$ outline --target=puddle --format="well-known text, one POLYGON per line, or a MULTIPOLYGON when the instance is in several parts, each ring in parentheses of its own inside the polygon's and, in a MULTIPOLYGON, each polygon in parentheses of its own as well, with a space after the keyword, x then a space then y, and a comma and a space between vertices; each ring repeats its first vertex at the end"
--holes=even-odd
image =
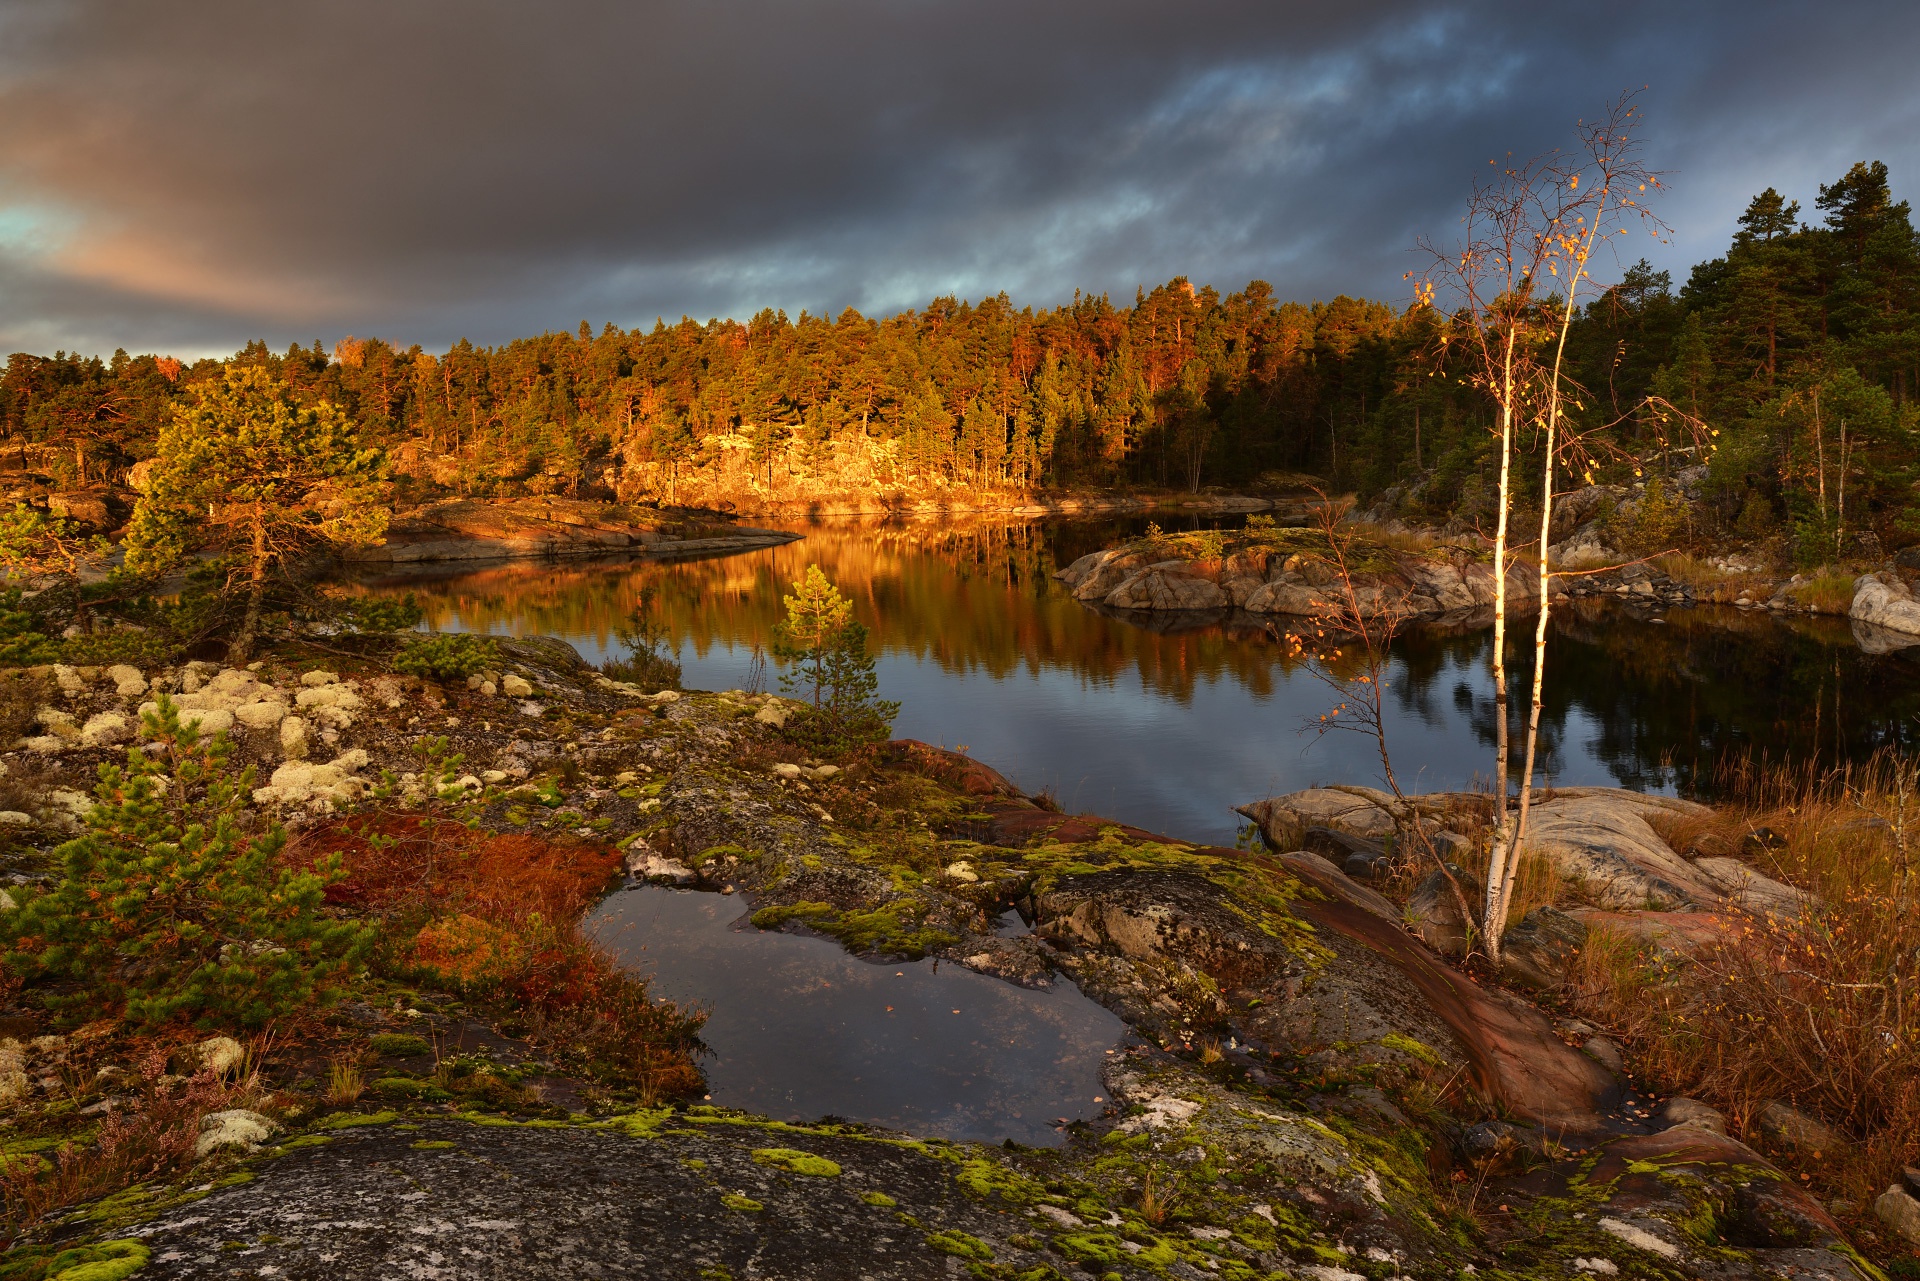
POLYGON ((756 930, 744 920, 747 905, 739 897, 644 887, 616 892, 590 914, 585 927, 632 971, 649 977, 655 994, 700 1005, 712 1014, 701 1036, 714 1053, 703 1062, 714 1103, 785 1120, 814 1121, 826 1115, 949 1139, 1054 1146, 1065 1142, 1058 1121, 1096 1116, 1106 1102, 1099 1074, 1105 1058, 1126 1033, 1120 1020, 1061 979, 1048 991, 1032 991, 933 960, 878 965, 855 959, 830 940, 756 930))

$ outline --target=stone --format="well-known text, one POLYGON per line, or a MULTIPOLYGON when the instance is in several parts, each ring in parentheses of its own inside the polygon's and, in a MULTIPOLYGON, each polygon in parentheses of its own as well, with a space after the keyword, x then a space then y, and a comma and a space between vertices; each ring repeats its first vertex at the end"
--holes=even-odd
POLYGON ((483 781, 490 784, 498 784, 506 781, 509 776, 506 772, 498 769, 489 769, 482 772, 480 776, 483 781))
MULTIPOLYGON (((1404 918, 1416 934, 1434 950, 1450 956, 1463 956, 1467 950, 1468 923, 1461 913, 1451 885, 1443 872, 1436 869, 1420 882, 1406 904, 1404 918)), ((1471 903, 1477 895, 1477 889, 1463 873, 1456 873, 1471 903)))
POLYGON ((777 763, 770 767, 770 772, 785 779, 799 779, 802 775, 802 768, 795 763, 777 763))
POLYGON ((301 685, 305 688, 316 688, 337 683, 340 679, 336 673, 320 670, 305 672, 300 679, 301 685))
POLYGON ((118 743, 131 737, 133 727, 127 717, 118 712, 104 711, 91 716, 81 730, 80 737, 81 746, 95 747, 118 743))
POLYGON ((213 1036, 203 1040, 194 1047, 194 1056, 200 1069, 223 1075, 237 1070, 245 1061, 245 1050, 235 1039, 225 1036, 213 1036))
POLYGON ((770 702, 759 710, 753 718, 756 722, 778 728, 785 728, 790 714, 785 705, 775 702, 770 702))
POLYGON ((1396 830, 1391 811, 1392 797, 1383 792, 1358 787, 1352 788, 1318 788, 1287 794, 1252 803, 1236 811, 1258 823, 1270 849, 1289 850, 1304 848, 1305 833, 1311 828, 1320 827, 1381 844, 1393 837, 1396 830))
POLYGON ((281 1126, 259 1113, 244 1109, 231 1109, 207 1114, 200 1120, 200 1133, 195 1144, 195 1158, 204 1158, 220 1148, 232 1146, 252 1151, 280 1130, 281 1126))
POLYGON ((682 862, 659 854, 643 841, 636 841, 626 854, 626 869, 629 874, 649 880, 683 886, 697 882, 697 874, 682 862))
POLYGON ((500 690, 507 698, 530 698, 535 691, 531 683, 517 674, 509 673, 503 676, 500 682, 500 690))
POLYGON ((1648 799, 1610 789, 1564 789, 1531 808, 1524 850, 1547 858, 1566 879, 1583 883, 1592 902, 1601 908, 1629 910, 1653 907, 1678 911, 1722 898, 1718 884, 1697 871, 1665 843, 1644 818, 1648 799))
POLYGON ((1667 1122, 1670 1127, 1687 1126, 1723 1135, 1728 1134, 1728 1121, 1723 1113, 1700 1100, 1679 1096, 1668 1100, 1659 1113, 1660 1117, 1667 1122))
POLYGON ((1737 859, 1729 857, 1701 857, 1693 865, 1724 891, 1729 902, 1757 915, 1771 915, 1783 918, 1795 918, 1819 901, 1816 896, 1763 875, 1737 859))
POLYGON ((1898 1233, 1910 1243, 1920 1246, 1920 1201, 1899 1185, 1892 1185, 1874 1201, 1875 1214, 1886 1226, 1898 1233))
POLYGON ((147 692, 148 682, 143 673, 137 668, 127 664, 115 664, 107 669, 107 677, 115 683, 117 695, 121 697, 134 697, 147 692))
POLYGON ((302 760, 308 753, 310 746, 308 721, 298 716, 286 716, 279 722, 279 738, 283 757, 288 760, 302 760))
POLYGON ((1897 575, 1866 574, 1855 581, 1853 598, 1848 614, 1851 619, 1893 632, 1920 636, 1920 602, 1915 601, 1911 591, 1897 575))
POLYGON ((1772 1144, 1806 1153, 1831 1155, 1846 1151, 1851 1143, 1836 1129, 1780 1100, 1774 1100, 1763 1106, 1755 1117, 1755 1124, 1762 1137, 1772 1144))
POLYGON ((1600 1036, 1590 1037, 1581 1047, 1582 1052, 1616 1076, 1624 1076, 1626 1072, 1624 1060, 1619 1047, 1610 1039, 1600 1036))
POLYGON ((287 714, 287 705, 278 699, 263 699, 256 703, 243 703, 233 709, 233 718, 249 729, 271 729, 285 719, 287 714))
POLYGON ((814 777, 823 781, 828 780, 839 775, 842 771, 840 767, 830 764, 825 764, 814 768, 813 773, 814 777))
POLYGON ((652 701, 657 704, 670 704, 678 702, 683 697, 679 690, 662 690, 652 696, 652 701))
POLYGON ((1509 928, 1503 936, 1500 965, 1502 975, 1526 987, 1545 992, 1556 991, 1564 985, 1571 963, 1586 940, 1588 931, 1584 923, 1552 906, 1541 906, 1530 910, 1519 923, 1509 928))
POLYGON ((1163 563, 1140 571, 1114 587, 1103 599, 1103 603, 1113 608, 1130 609, 1185 611, 1221 608, 1229 604, 1226 594, 1217 583, 1184 570, 1176 564, 1163 563))

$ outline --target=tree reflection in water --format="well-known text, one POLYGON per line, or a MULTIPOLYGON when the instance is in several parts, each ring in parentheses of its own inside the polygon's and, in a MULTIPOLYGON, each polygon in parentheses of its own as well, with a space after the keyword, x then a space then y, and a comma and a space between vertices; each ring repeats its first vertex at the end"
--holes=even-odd
MULTIPOLYGON (((968 748, 1030 788, 1055 787, 1064 803, 1194 839, 1228 840, 1238 826, 1229 807, 1262 794, 1325 782, 1374 782, 1368 745, 1344 734, 1317 739, 1300 728, 1325 709, 1326 692, 1244 615, 1113 617, 1075 602, 1050 575, 1079 555, 1145 529, 1144 517, 1057 520, 835 521, 806 525, 804 541, 738 556, 692 561, 514 562, 361 580, 366 591, 418 594, 434 629, 563 636, 595 662, 612 649, 614 630, 649 584, 695 688, 729 688, 745 682, 753 646, 768 643, 782 593, 809 563, 819 563, 873 629, 885 696, 906 702, 895 732, 968 748)), ((1727 609, 1672 610, 1658 626, 1639 607, 1587 599, 1561 612, 1550 640, 1544 764, 1552 780, 1694 793, 1711 789, 1714 763, 1725 752, 1764 751, 1772 757, 1858 758, 1885 744, 1911 745, 1920 696, 1915 657, 1862 654, 1842 620, 1784 620, 1727 609)), ((1494 735, 1485 629, 1423 626, 1396 641, 1390 732, 1398 771, 1420 789, 1469 786, 1487 772, 1494 735)), ((1515 680, 1525 683, 1530 651, 1520 646, 1515 680)), ((1202 520, 1156 516, 1167 528, 1202 520)))

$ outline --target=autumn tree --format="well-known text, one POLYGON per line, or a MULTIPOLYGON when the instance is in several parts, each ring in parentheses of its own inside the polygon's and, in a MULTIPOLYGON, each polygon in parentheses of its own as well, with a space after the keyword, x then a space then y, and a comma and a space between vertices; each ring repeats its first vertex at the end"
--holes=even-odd
POLYGON ((382 505, 385 462, 380 450, 361 446, 353 423, 329 401, 304 406, 269 369, 257 366, 229 366, 221 379, 200 386, 193 404, 179 408, 161 438, 147 491, 137 504, 127 539, 127 569, 146 576, 163 573, 205 549, 230 558, 229 589, 244 600, 242 618, 229 648, 232 663, 245 663, 256 640, 269 584, 312 552, 377 544, 385 532, 389 511, 382 505))

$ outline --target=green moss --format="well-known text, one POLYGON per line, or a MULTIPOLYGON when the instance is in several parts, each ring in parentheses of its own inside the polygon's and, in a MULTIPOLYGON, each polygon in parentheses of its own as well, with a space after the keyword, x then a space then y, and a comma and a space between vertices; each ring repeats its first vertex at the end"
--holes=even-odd
POLYGON ((834 1177, 841 1173, 841 1165, 828 1159, 796 1149, 780 1148, 755 1149, 752 1153, 752 1160, 756 1163, 771 1166, 796 1174, 820 1177, 834 1177))
POLYGON ((408 1077, 388 1077, 374 1081, 367 1087, 370 1092, 429 1101, 444 1101, 453 1097, 449 1092, 432 1082, 408 1077))
POLYGON ((705 848, 692 856, 688 861, 688 866, 697 868, 707 863, 720 861, 730 857, 744 862, 755 862, 759 857, 758 852, 735 844, 723 844, 705 848))
POLYGON ((121 1281, 146 1265, 151 1257, 148 1247, 135 1241, 117 1240, 83 1248, 56 1257, 47 1270, 50 1281, 121 1281), (61 1264, 67 1254, 86 1253, 94 1257, 61 1264))
POLYGON ((986 1243, 978 1238, 959 1230, 947 1230, 929 1234, 926 1239, 928 1245, 936 1251, 964 1259, 990 1263, 993 1258, 992 1250, 986 1243))
POLYGON ((402 1033, 382 1033, 371 1037, 369 1044, 374 1053, 387 1057, 413 1057, 428 1054, 431 1048, 428 1042, 419 1036, 402 1033))
POLYGON ((315 1134, 306 1134, 293 1137, 278 1145, 281 1150, 287 1150, 323 1146, 333 1142, 332 1136, 315 1134))
POLYGON ((867 1205, 883 1208, 892 1208, 898 1204, 895 1199, 883 1193, 876 1191, 867 1191, 859 1194, 859 1199, 867 1205))
POLYGON ((924 925, 927 905, 916 899, 899 899, 869 911, 838 909, 827 903, 811 901, 762 908, 749 918, 757 928, 772 929, 791 921, 799 921, 841 943, 855 953, 876 953, 916 960, 934 949, 957 941, 956 935, 924 925))
POLYGON ((737 1194, 728 1194, 722 1196, 721 1200, 723 1205, 733 1209, 745 1212, 755 1212, 763 1210, 764 1206, 759 1202, 745 1196, 737 1194))
POLYGON ((445 1140, 419 1140, 410 1145, 413 1149, 426 1151, 455 1149, 457 1145, 453 1141, 445 1140))
POLYGON ((355 1113, 341 1113, 333 1114, 313 1123, 315 1129, 331 1130, 363 1126, 388 1124, 398 1119, 398 1113, 390 1110, 367 1114, 355 1113))
POLYGON ((1438 1052, 1412 1037, 1398 1032, 1391 1032, 1380 1038, 1380 1045, 1407 1055, 1434 1067, 1444 1066, 1444 1059, 1438 1052))

